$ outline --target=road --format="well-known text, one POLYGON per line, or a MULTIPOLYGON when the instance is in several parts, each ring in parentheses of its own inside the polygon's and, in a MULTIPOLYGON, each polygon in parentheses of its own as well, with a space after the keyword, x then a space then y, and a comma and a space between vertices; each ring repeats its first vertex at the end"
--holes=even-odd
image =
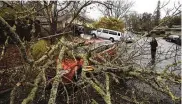
MULTIPOLYGON (((150 45, 149 43, 151 40, 151 38, 148 38, 146 37, 141 39, 134 44, 130 44, 128 45, 132 47, 130 51, 138 51, 139 57, 138 56, 135 62, 139 64, 143 69, 151 67, 149 66, 154 66, 153 70, 155 70, 159 72, 163 71, 167 66, 177 62, 181 61, 181 46, 175 44, 170 42, 165 41, 162 37, 156 38, 158 45, 156 55, 156 61, 155 65, 151 65, 150 63, 151 59, 150 45)), ((146 92, 147 93, 152 93, 157 97, 155 98, 164 99, 167 101, 166 99, 170 100, 164 96, 160 96, 160 94, 159 93, 155 93, 153 89, 152 91, 151 88, 144 84, 139 83, 131 81, 129 85, 128 83, 129 86, 132 85, 136 87, 142 91, 146 92)), ((181 90, 179 85, 171 85, 170 88, 175 95, 176 96, 180 97, 181 95, 181 90)), ((172 70, 175 73, 179 75, 181 75, 181 63, 178 64, 174 66, 169 68, 168 70, 172 70)))
MULTIPOLYGON (((170 42, 165 41, 162 37, 158 37, 160 38, 156 38, 156 39, 158 43, 158 47, 157 47, 155 69, 158 71, 162 71, 162 69, 163 69, 168 65, 170 65, 177 62, 181 61, 181 46, 175 44, 170 42)), ((137 63, 143 66, 144 67, 150 66, 151 64, 150 65, 151 57, 150 46, 149 42, 151 41, 151 38, 146 37, 141 39, 133 45, 132 46, 132 50, 138 51, 138 54, 141 54, 139 58, 138 56, 137 63)), ((180 65, 179 64, 176 68, 176 69, 180 69, 180 65)), ((178 72, 180 72, 179 70, 178 72)))
MULTIPOLYGON (((175 44, 170 42, 168 42, 161 37, 156 38, 158 45, 156 55, 156 60, 154 65, 151 65, 150 63, 151 59, 150 44, 151 39, 150 37, 138 38, 140 37, 136 38, 137 42, 131 43, 127 43, 128 51, 129 55, 132 52, 134 52, 137 57, 133 58, 132 60, 140 66, 141 68, 146 69, 152 67, 154 67, 153 70, 159 71, 159 72, 164 70, 167 66, 177 62, 181 61, 181 46, 175 44)), ((142 91, 148 93, 152 93, 155 98, 160 100, 163 99, 166 101, 168 100, 165 99, 169 99, 153 90, 148 86, 145 84, 139 83, 136 81, 130 80, 132 81, 128 81, 127 84, 129 86, 134 86, 142 91)), ((175 95, 176 96, 180 97, 181 93, 180 94, 181 90, 180 87, 177 85, 171 85, 170 87, 172 91, 175 95)), ((181 74, 181 63, 177 65, 177 66, 169 68, 169 70, 173 70, 176 74, 181 74)), ((106 44, 106 42, 103 42, 103 44, 106 44)), ((109 40, 102 40, 104 41, 108 41, 109 40)), ((107 43, 110 44, 109 42, 107 43)))
MULTIPOLYGON (((166 68, 166 66, 170 65, 177 62, 181 61, 181 46, 177 45, 174 43, 168 42, 161 37, 156 38, 158 45, 156 55, 155 67, 154 67, 157 71, 161 71, 166 68)), ((135 58, 137 64, 138 64, 144 68, 146 67, 150 67, 152 65, 150 64, 151 58, 150 45, 151 37, 145 37, 140 39, 139 37, 136 37, 137 42, 132 43, 128 43, 127 46, 132 48, 129 48, 130 53, 131 52, 133 51, 137 53, 136 56, 138 55, 139 56, 135 58)), ((177 72, 178 73, 180 73, 181 65, 180 63, 179 65, 175 67, 176 68, 172 70, 179 69, 177 72)), ((86 39, 91 39, 91 36, 89 35, 83 35, 85 36, 80 36, 86 39)), ((106 42, 101 42, 106 45, 107 41, 109 40, 105 40, 106 42)), ((110 42, 107 43, 110 44, 110 42)))

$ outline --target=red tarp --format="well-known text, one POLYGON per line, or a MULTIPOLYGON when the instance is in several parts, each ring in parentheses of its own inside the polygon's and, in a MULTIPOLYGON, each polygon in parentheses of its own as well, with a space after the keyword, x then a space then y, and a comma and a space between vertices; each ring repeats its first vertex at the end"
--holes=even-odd
POLYGON ((75 70, 76 72, 79 68, 80 70, 80 66, 81 68, 83 64, 83 59, 81 59, 78 61, 79 60, 69 59, 63 59, 62 64, 61 62, 63 69, 63 70, 67 70, 70 72, 64 75, 62 80, 63 80, 64 83, 70 83, 72 81, 75 74, 75 70))

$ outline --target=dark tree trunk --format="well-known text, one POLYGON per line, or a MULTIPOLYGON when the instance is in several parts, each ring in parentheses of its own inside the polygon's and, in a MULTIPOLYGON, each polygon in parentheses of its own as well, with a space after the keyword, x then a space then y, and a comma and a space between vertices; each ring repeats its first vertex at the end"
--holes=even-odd
MULTIPOLYGON (((53 7, 54 11, 53 9, 52 19, 52 23, 50 23, 50 27, 51 35, 55 35, 57 32, 57 1, 52 1, 53 3, 53 7)), ((54 38, 51 38, 51 42, 52 44, 56 41, 55 40, 54 38)))
POLYGON ((0 16, 0 25, 1 29, 2 29, 7 32, 7 33, 14 42, 18 45, 19 45, 19 46, 22 56, 26 62, 30 64, 31 62, 32 64, 32 60, 31 60, 27 57, 27 53, 25 52, 27 52, 25 47, 23 43, 16 32, 12 29, 10 25, 0 16))

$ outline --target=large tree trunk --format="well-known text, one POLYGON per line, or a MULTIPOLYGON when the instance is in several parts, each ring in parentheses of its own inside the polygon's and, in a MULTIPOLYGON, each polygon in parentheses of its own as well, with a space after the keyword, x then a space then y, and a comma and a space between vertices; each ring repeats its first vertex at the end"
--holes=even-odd
MULTIPOLYGON (((53 12, 51 13, 52 19, 50 24, 50 27, 51 35, 55 35, 57 32, 57 17, 58 19, 57 14, 57 1, 52 1, 53 3, 53 5, 51 9, 53 9, 51 11, 53 12)), ((56 39, 52 38, 51 41, 51 43, 54 43, 54 40, 56 39)))

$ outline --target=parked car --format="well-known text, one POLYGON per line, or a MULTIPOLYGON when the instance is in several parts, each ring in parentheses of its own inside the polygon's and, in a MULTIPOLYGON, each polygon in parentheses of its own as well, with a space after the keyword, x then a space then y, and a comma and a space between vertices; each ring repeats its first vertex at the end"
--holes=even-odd
POLYGON ((175 42, 176 44, 181 45, 181 36, 178 38, 177 39, 175 42))
POLYGON ((120 41, 122 37, 122 33, 118 31, 111 30, 109 29, 99 28, 99 29, 91 31, 92 36, 95 37, 99 37, 111 40, 112 42, 116 41, 120 41))
POLYGON ((134 37, 130 36, 128 36, 125 40, 126 43, 132 43, 134 41, 134 37))
POLYGON ((179 45, 181 45, 181 36, 177 35, 169 35, 168 37, 164 37, 164 38, 166 41, 175 43, 179 45))
POLYGON ((123 38, 122 39, 127 43, 131 43, 135 40, 136 34, 135 36, 132 32, 128 31, 125 31, 123 35, 123 38))

